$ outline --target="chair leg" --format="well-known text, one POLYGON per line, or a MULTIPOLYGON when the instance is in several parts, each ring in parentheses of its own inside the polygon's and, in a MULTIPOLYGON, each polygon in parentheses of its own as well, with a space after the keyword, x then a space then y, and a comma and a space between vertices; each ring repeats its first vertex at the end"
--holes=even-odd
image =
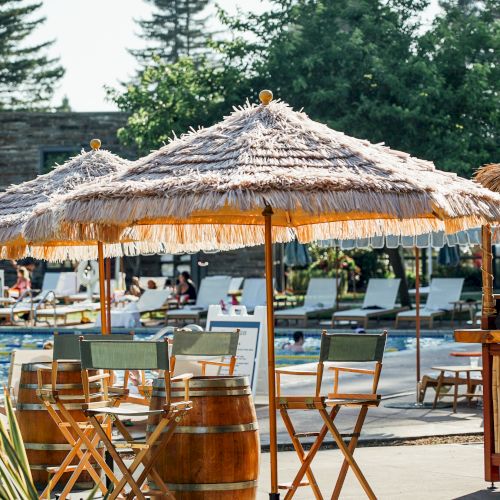
MULTIPOLYGON (((100 466, 107 477, 115 484, 119 481, 100 453, 95 450, 96 444, 92 445, 93 439, 89 438, 86 432, 81 430, 76 422, 68 410, 62 404, 58 404, 59 409, 63 415, 70 424, 89 452, 100 466)), ((108 430, 109 428, 109 435, 111 435, 112 422, 108 419, 107 423, 104 419, 102 426, 104 424, 108 430)))
MULTIPOLYGON (((310 466, 316 454, 319 450, 324 439, 328 431, 327 425, 323 425, 323 427, 320 432, 310 449, 302 463, 300 468, 292 484, 296 484, 299 485, 310 466)), ((337 407, 333 407, 330 413, 330 418, 334 419, 336 416, 340 408, 338 405, 337 407)), ((285 499, 288 500, 294 496, 296 489, 290 489, 285 496, 285 499)), ((322 498, 321 494, 318 489, 319 494, 319 498, 322 498)))
POLYGON ((458 379, 458 375, 456 372, 454 380, 454 385, 453 404, 453 413, 457 413, 458 395, 459 382, 458 379))
POLYGON ((436 393, 434 398, 433 407, 431 408, 436 409, 437 404, 439 397, 441 388, 443 384, 442 385, 444 376, 442 371, 438 378, 438 383, 436 389, 436 393))
POLYGON ((119 468, 123 475, 123 479, 118 484, 115 488, 110 497, 110 500, 115 499, 120 494, 126 483, 129 484, 137 498, 141 500, 146 500, 144 495, 134 480, 131 473, 116 450, 108 436, 95 416, 91 416, 90 420, 100 438, 104 443, 115 463, 119 468))
MULTIPOLYGON (((360 410, 353 432, 353 435, 349 443, 348 448, 349 452, 353 454, 358 442, 359 438, 366 416, 368 410, 368 406, 363 405, 360 410)), ((340 494, 348 471, 349 465, 348 461, 344 459, 341 469, 339 473, 335 487, 332 495, 332 499, 336 499, 340 497, 340 494)))
MULTIPOLYGON (((184 412, 181 412, 180 418, 177 412, 172 412, 162 418, 149 438, 146 443, 149 448, 156 442, 161 435, 165 427, 169 426, 167 432, 163 433, 162 439, 158 444, 161 448, 153 453, 149 460, 145 462, 144 460, 148 452, 146 447, 137 454, 133 462, 127 470, 127 475, 130 476, 136 487, 140 489, 140 485, 142 485, 146 478, 150 474, 159 451, 165 447, 174 432, 178 420, 180 421, 184 412), (142 462, 144 469, 136 482, 133 480, 132 475, 137 468, 142 462), (176 418, 172 418, 174 414, 176 418)), ((117 486, 115 492, 110 496, 110 500, 114 500, 125 486, 126 482, 130 482, 125 475, 117 486)), ((158 474, 155 474, 155 479, 163 483, 161 489, 167 491, 165 497, 174 499, 174 497, 169 491, 165 484, 158 474)), ((115 454, 117 452, 113 449, 115 454)))
MULTIPOLYGON (((171 494, 161 477, 155 468, 151 467, 149 474, 156 483, 161 490, 163 495, 167 498, 171 498, 171 494)), ((133 442, 133 438, 124 425, 119 419, 116 419, 115 424, 117 428, 127 442, 133 442)), ((145 473, 143 478, 140 477, 136 482, 137 482, 140 488, 143 483, 148 475, 148 469, 145 467, 144 469, 145 473)), ((133 491, 130 491, 127 498, 133 498, 133 491)), ((133 451, 137 458, 140 452, 136 452, 134 448, 133 451)), ((155 458, 156 460, 157 453, 155 453, 155 458)), ((151 464, 155 463, 151 460, 151 464)))
POLYGON ((301 467, 295 478, 292 482, 291 487, 285 495, 285 500, 291 499, 299 486, 303 476, 302 469, 307 476, 310 485, 317 500, 323 499, 319 487, 310 467, 310 464, 316 453, 320 447, 327 433, 327 429, 324 425, 319 437, 322 436, 321 439, 317 439, 307 454, 299 440, 295 435, 295 429, 285 408, 280 408, 280 412, 286 428, 290 436, 292 443, 301 463, 301 467))
POLYGON ((367 481, 352 454, 347 447, 336 427, 330 419, 328 413, 325 409, 321 409, 319 412, 335 441, 354 473, 366 494, 370 500, 376 500, 376 496, 367 481))

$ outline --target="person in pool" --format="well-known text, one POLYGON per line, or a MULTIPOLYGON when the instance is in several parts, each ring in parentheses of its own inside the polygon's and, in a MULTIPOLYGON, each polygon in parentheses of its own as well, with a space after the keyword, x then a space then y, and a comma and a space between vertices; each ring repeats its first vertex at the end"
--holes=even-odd
POLYGON ((293 343, 288 343, 283 346, 283 348, 291 351, 295 353, 303 353, 304 351, 304 345, 305 341, 304 334, 302 331, 295 331, 293 334, 293 343))

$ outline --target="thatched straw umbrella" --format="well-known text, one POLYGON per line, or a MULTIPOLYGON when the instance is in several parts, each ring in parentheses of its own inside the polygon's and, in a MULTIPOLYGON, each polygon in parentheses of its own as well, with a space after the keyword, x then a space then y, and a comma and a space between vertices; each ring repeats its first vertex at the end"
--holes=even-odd
MULTIPOLYGON (((26 224, 30 223, 37 211, 45 206, 51 206, 56 198, 98 178, 122 171, 129 166, 130 162, 100 148, 100 141, 94 138, 91 142, 91 150, 77 155, 48 173, 26 182, 9 187, 6 191, 0 194, 0 236, 1 258, 17 258, 27 255, 46 260, 58 261, 72 258, 77 260, 94 259, 99 257, 100 265, 101 310, 103 320, 105 313, 105 293, 103 293, 104 279, 104 256, 122 255, 122 245, 118 244, 104 246, 96 241, 77 242, 69 240, 63 235, 56 236, 47 227, 43 245, 38 246, 29 244, 24 231, 26 224)), ((125 250, 137 253, 147 250, 156 249, 158 245, 130 242, 125 250)), ((131 242, 130 235, 122 235, 124 240, 131 242)), ((106 331, 106 322, 102 321, 103 331, 106 331)))
MULTIPOLYGON (((114 241, 116 234, 108 228, 134 226, 141 237, 171 244, 189 244, 191 248, 200 250, 217 245, 221 250, 231 245, 252 245, 265 243, 265 264, 267 284, 267 304, 273 304, 272 273, 272 241, 290 241, 296 236, 301 243, 317 239, 369 237, 382 234, 409 235, 442 230, 451 233, 500 219, 500 196, 452 173, 437 171, 431 162, 416 159, 407 154, 347 136, 309 119, 305 114, 296 112, 283 102, 272 102, 272 92, 262 91, 260 106, 247 105, 237 110, 217 125, 187 134, 137 162, 124 172, 116 174, 106 181, 75 191, 54 211, 43 213, 44 225, 55 223, 58 229, 74 239, 101 238, 105 241, 114 241)), ((271 473, 271 498, 278 498, 277 468, 274 337, 274 316, 272 307, 267 307, 271 473)))

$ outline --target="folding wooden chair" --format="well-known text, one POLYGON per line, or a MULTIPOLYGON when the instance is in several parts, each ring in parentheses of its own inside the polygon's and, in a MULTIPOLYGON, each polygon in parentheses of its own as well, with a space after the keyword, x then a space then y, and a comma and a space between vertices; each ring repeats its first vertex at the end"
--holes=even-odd
MULTIPOLYGON (((89 461, 92 456, 109 477, 114 474, 107 465, 102 455, 95 447, 99 440, 90 438, 93 429, 82 414, 83 421, 76 421, 75 410, 79 412, 83 410, 85 396, 82 384, 70 384, 58 383, 59 364, 63 362, 80 362, 80 346, 79 341, 80 335, 70 334, 61 335, 56 332, 54 338, 53 361, 47 365, 39 365, 37 372, 38 385, 37 394, 46 408, 49 414, 72 449, 59 466, 46 468, 50 478, 47 485, 40 498, 50 498, 50 493, 65 473, 73 472, 78 468, 74 463, 75 459, 82 459, 84 452, 82 448, 87 448, 89 455, 89 461), (50 371, 50 384, 44 383, 47 377, 50 371)), ((86 461, 84 468, 105 494, 107 489, 91 463, 86 461)), ((104 397, 99 381, 103 377, 109 378, 110 374, 95 376, 92 386, 92 399, 98 399, 104 397)), ((113 387, 115 405, 119 398, 126 394, 127 375, 126 373, 123 387, 113 387)), ((66 485, 60 498, 64 500, 78 478, 83 469, 78 474, 71 478, 66 485)), ((114 334, 106 338, 113 341, 134 339, 131 334, 114 334)), ((103 335, 87 335, 86 339, 103 340, 103 335)), ((78 374, 82 370, 78 367, 78 374)))
POLYGON ((327 334, 324 330, 321 340, 320 356, 317 371, 295 371, 283 369, 277 369, 277 404, 295 450, 301 462, 301 466, 292 483, 280 485, 280 489, 288 490, 284 499, 292 498, 299 486, 311 486, 316 499, 323 498, 311 468, 311 464, 328 432, 331 433, 338 447, 345 457, 331 498, 339 498, 342 487, 349 467, 352 469, 368 497, 372 499, 376 498, 353 456, 366 415, 369 407, 378 406, 380 402, 380 397, 377 392, 387 334, 327 334), (315 396, 281 396, 281 375, 307 375, 316 377, 315 396), (319 432, 296 432, 289 415, 289 410, 317 410, 325 424, 319 432), (334 423, 334 419, 342 406, 354 406, 360 409, 349 444, 345 443, 334 423), (339 393, 339 377, 341 373, 354 373, 372 376, 371 390, 365 393, 339 393), (371 362, 375 366, 369 369, 335 366, 330 366, 326 368, 334 372, 333 391, 326 397, 320 395, 325 364, 331 362, 371 362), (306 453, 299 439, 313 436, 317 438, 306 453), (307 475, 307 481, 302 480, 307 475))
MULTIPOLYGON (((191 406, 189 399, 189 380, 192 374, 186 374, 171 378, 169 368, 168 343, 145 341, 137 342, 127 341, 87 340, 81 337, 80 344, 83 383, 86 397, 85 413, 100 439, 106 447, 124 477, 119 482, 113 477, 114 489, 109 498, 112 500, 122 493, 127 485, 131 488, 126 498, 146 499, 146 495, 158 495, 165 499, 174 497, 154 467, 158 456, 167 445, 177 426, 191 406), (91 376, 91 371, 96 369, 111 370, 159 370, 164 372, 166 393, 165 405, 160 410, 134 409, 116 407, 111 398, 96 402, 92 401, 91 384, 96 377, 91 376), (156 426, 145 442, 138 442, 129 433, 119 417, 133 417, 134 416, 158 418, 156 426), (184 380, 185 401, 174 403, 170 403, 170 380, 184 380), (110 420, 126 441, 122 443, 113 443, 105 426, 110 420), (131 449, 135 456, 131 465, 127 468, 117 449, 131 449), (151 478, 159 489, 142 491, 142 487, 147 477, 151 478), (142 463, 144 469, 136 480, 133 474, 142 463)), ((85 455, 79 465, 80 470, 86 466, 85 455)), ((107 381, 103 379, 105 395, 107 381)))
POLYGON ((173 335, 172 353, 170 361, 171 369, 173 375, 177 356, 202 357, 230 357, 229 361, 203 360, 198 360, 197 363, 201 365, 201 374, 205 377, 207 366, 228 367, 229 375, 233 375, 236 362, 236 356, 239 338, 239 329, 232 332, 197 331, 193 331, 182 329, 176 329, 173 335))

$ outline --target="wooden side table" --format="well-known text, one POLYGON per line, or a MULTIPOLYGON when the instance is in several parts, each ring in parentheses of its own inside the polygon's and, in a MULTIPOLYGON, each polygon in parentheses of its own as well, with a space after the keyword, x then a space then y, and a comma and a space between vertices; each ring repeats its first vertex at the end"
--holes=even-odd
POLYGON ((438 384, 436 388, 436 393, 433 405, 433 409, 435 410, 439 397, 453 397, 453 412, 456 413, 457 409, 458 398, 461 396, 466 397, 470 400, 472 393, 472 383, 470 375, 475 372, 480 374, 482 371, 482 367, 476 366, 459 365, 457 366, 436 366, 430 369, 441 372, 438 377, 438 384), (453 373, 453 385, 454 389, 452 395, 445 394, 441 394, 441 388, 446 377, 449 380, 445 373, 453 373), (461 383, 464 379, 460 377, 461 373, 465 374, 465 378, 467 387, 467 393, 463 395, 458 395, 458 388, 461 383))

